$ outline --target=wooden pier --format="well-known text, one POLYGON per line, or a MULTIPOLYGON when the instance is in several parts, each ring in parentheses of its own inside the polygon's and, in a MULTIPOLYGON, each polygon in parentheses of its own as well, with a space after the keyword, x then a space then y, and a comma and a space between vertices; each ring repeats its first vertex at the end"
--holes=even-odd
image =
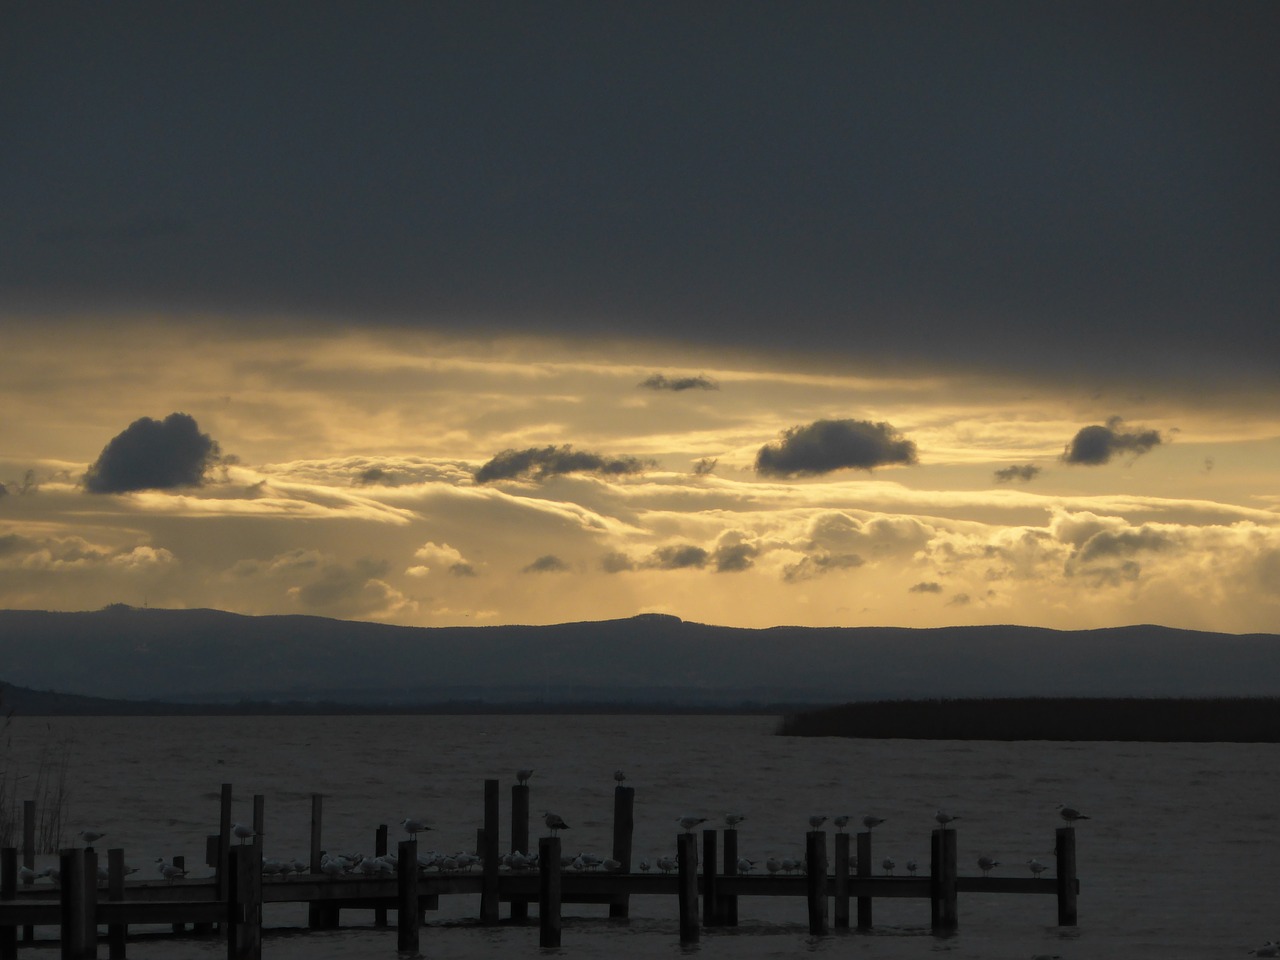
MULTIPOLYGON (((563 871, 559 837, 540 838, 537 870, 503 872, 499 850, 499 781, 485 780, 483 825, 476 834, 481 870, 427 873, 419 869, 416 838, 399 842, 396 876, 326 875, 321 870, 322 798, 313 795, 310 873, 266 879, 262 870, 263 797, 254 797, 254 842, 231 842, 231 784, 222 785, 219 834, 208 837, 206 859, 215 872, 210 880, 126 880, 123 850, 108 850, 106 885, 100 887, 97 854, 91 847, 60 852, 60 886, 18 886, 18 850, 0 850, 0 960, 16 960, 20 946, 33 944, 35 926, 57 927, 63 960, 97 959, 101 939, 111 959, 124 957, 129 925, 170 925, 174 931, 219 929, 231 960, 259 960, 262 955, 262 915, 264 904, 306 904, 311 928, 337 928, 342 910, 373 910, 378 926, 395 910, 398 950, 418 952, 423 911, 438 909, 440 896, 475 897, 481 923, 499 923, 502 903, 508 905, 510 921, 528 921, 530 903, 537 903, 541 947, 560 945, 563 904, 608 904, 610 918, 628 918, 632 895, 676 897, 681 943, 696 942, 704 928, 738 925, 740 897, 794 897, 806 900, 809 932, 819 937, 851 926, 850 903, 856 904, 857 930, 871 930, 873 901, 885 897, 929 900, 931 929, 942 936, 957 930, 959 893, 1042 894, 1056 897, 1058 925, 1073 926, 1077 921, 1075 830, 1070 826, 1056 828, 1054 878, 958 876, 956 831, 950 827, 932 830, 930 874, 918 876, 871 876, 871 831, 856 834, 856 868, 851 869, 850 834, 835 833, 833 870, 828 868, 828 834, 818 829, 805 834, 806 866, 801 874, 744 874, 737 871, 737 831, 708 829, 696 834, 677 834, 677 871, 657 874, 631 872, 634 788, 619 785, 615 791, 613 857, 620 865, 616 871, 563 871)), ((529 786, 522 783, 512 787, 510 838, 513 851, 529 849, 529 786)), ((376 850, 386 853, 387 827, 377 827, 376 850)))

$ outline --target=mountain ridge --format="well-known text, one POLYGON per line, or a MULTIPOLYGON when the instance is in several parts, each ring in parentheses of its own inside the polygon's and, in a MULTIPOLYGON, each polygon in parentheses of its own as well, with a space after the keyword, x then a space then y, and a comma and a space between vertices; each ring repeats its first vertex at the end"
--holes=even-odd
POLYGON ((114 605, 100 610, 75 612, 0 610, 0 655, 5 681, 14 685, 96 697, 165 701, 330 700, 339 703, 400 703, 447 699, 545 702, 638 700, 687 704, 764 703, 825 703, 888 698, 1024 696, 1262 696, 1274 694, 1273 678, 1280 675, 1280 634, 1226 634, 1142 624, 1074 631, 1012 625, 937 627, 719 627, 661 614, 547 625, 417 627, 288 614, 254 616, 215 610, 162 610, 114 605))

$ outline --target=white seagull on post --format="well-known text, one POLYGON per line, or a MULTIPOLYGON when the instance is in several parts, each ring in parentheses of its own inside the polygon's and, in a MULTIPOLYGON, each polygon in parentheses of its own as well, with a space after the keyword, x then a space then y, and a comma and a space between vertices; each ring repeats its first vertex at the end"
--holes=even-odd
POLYGON ((544 823, 550 830, 552 836, 557 836, 557 831, 563 829, 568 829, 569 825, 557 814, 547 811, 544 815, 544 823))

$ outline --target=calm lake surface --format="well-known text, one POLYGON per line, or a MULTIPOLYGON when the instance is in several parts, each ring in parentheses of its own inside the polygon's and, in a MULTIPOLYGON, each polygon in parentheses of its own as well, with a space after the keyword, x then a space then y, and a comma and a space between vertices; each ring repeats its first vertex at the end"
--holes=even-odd
MULTIPOLYGON (((912 741, 783 738, 773 735, 773 717, 433 716, 282 718, 13 718, 8 753, 19 774, 32 774, 41 749, 70 750, 72 776, 66 840, 85 827, 107 832, 97 848, 124 847, 127 861, 149 872, 154 858, 183 854, 191 866, 204 862, 204 836, 217 830, 220 784, 235 785, 235 819, 251 822, 253 794, 266 796, 265 855, 307 859, 311 793, 324 793, 324 839, 327 850, 372 853, 376 826, 421 816, 435 827, 419 845, 444 852, 472 848, 481 822, 484 778, 502 780, 503 849, 508 849, 509 788, 517 768, 533 767, 531 808, 558 812, 572 827, 563 834, 564 850, 610 853, 614 769, 623 768, 636 792, 635 860, 674 853, 678 816, 741 812, 740 853, 753 859, 802 857, 809 814, 877 814, 887 821, 875 830, 874 858, 917 859, 927 873, 933 810, 942 805, 956 815, 961 875, 977 875, 980 854, 1003 861, 993 874, 1023 876, 1032 855, 1051 866, 1057 803, 1068 803, 1093 817, 1077 830, 1080 925, 1059 929, 1053 896, 960 894, 958 935, 942 939, 930 935, 928 900, 878 900, 875 933, 809 938, 803 898, 743 898, 737 930, 705 930, 697 947, 680 948, 675 898, 633 897, 630 922, 607 921, 607 907, 567 905, 561 956, 678 957, 693 951, 708 960, 789 957, 807 953, 885 958, 1119 958, 1238 958, 1280 933, 1280 745, 912 741)), ((297 934, 305 913, 288 906, 267 908, 264 957, 274 960, 397 957, 395 931, 373 929, 370 911, 343 914, 354 930, 297 934)), ((480 928, 475 898, 444 898, 422 933, 422 954, 434 958, 535 957, 541 953, 535 925, 480 928)), ((225 955, 217 940, 131 943, 129 957, 182 960, 225 955)))

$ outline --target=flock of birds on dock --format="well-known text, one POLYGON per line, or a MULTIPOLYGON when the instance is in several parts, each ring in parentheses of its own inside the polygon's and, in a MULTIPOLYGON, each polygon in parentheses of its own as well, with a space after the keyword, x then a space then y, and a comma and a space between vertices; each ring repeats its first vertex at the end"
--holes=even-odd
MULTIPOLYGON (((398 874, 399 862, 396 855, 332 854, 322 850, 319 873, 332 878, 355 876, 391 878, 398 874)), ((442 853, 428 850, 417 855, 419 872, 469 871, 482 862, 480 857, 470 852, 442 853)), ((562 856, 561 867, 578 871, 620 872, 624 865, 616 859, 585 852, 562 856)), ((263 878, 280 878, 311 873, 310 864, 301 859, 262 858, 263 878)), ((540 866, 537 852, 514 851, 501 857, 501 868, 513 872, 536 871, 540 866)), ((763 868, 769 875, 804 873, 806 866, 804 858, 770 856, 763 859, 763 868)), ((661 856, 652 861, 643 857, 635 864, 641 872, 671 873, 679 868, 676 856, 661 856)), ((163 880, 171 882, 186 878, 187 870, 162 858, 155 858, 156 869, 163 880)), ((814 815, 807 818, 810 830, 818 830, 829 820, 842 834, 854 818, 844 814, 833 817, 814 815)), ((37 872, 23 865, 18 872, 19 881, 28 885, 39 879, 60 880, 57 866, 37 872)), ((559 814, 545 810, 542 821, 553 838, 571 827, 559 814)), ((241 844, 258 839, 253 826, 233 822, 230 834, 241 844)), ((413 838, 432 829, 424 819, 406 818, 399 825, 413 838)), ((710 819, 702 816, 686 815, 675 819, 682 831, 690 833, 710 819)), ((1090 818, 1073 807, 1059 804, 1058 811, 1062 821, 1071 824, 1090 818)), ((749 874, 761 865, 762 860, 740 857, 735 864, 738 874, 749 874)), ((951 829, 959 817, 939 808, 933 817, 942 829, 951 829)), ((976 862, 984 877, 1001 864, 999 860, 983 854, 976 862)), ((725 828, 735 829, 748 818, 742 813, 728 813, 723 818, 725 828)), ((82 830, 77 836, 88 847, 106 835, 100 831, 82 830)), ((1039 877, 1048 867, 1034 856, 1024 862, 1034 877, 1039 877)), ((862 816, 861 824, 868 832, 884 823, 886 819, 873 815, 862 816)), ((884 857, 879 864, 887 876, 893 876, 898 863, 891 857, 884 857)), ((534 770, 521 769, 516 772, 517 783, 526 786, 534 770)), ((909 875, 917 875, 919 863, 912 858, 903 864, 909 875)), ((99 882, 106 884, 109 875, 105 866, 98 867, 99 882)), ((613 777, 618 784, 626 782, 625 772, 616 770, 613 777)), ((126 876, 137 872, 137 867, 125 867, 126 876)), ((1257 953, 1261 956, 1276 956, 1280 949, 1272 953, 1257 953)), ((858 868, 853 857, 850 868, 858 868)))

